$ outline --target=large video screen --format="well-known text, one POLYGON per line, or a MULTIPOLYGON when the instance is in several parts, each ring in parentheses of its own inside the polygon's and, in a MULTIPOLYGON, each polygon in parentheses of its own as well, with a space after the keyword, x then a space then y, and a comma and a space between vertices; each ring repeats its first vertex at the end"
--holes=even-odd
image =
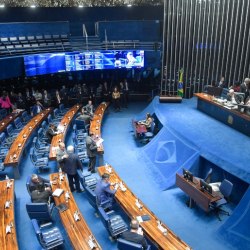
POLYGON ((24 61, 26 76, 32 76, 52 73, 73 71, 86 70, 108 69, 125 68, 140 68, 144 67, 144 51, 140 50, 136 51, 106 51, 84 52, 55 53, 48 54, 30 55, 24 57, 24 61))

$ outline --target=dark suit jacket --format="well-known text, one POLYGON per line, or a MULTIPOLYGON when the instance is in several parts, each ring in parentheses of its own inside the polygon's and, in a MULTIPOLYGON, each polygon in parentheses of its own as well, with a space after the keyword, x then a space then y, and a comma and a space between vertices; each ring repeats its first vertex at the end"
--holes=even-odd
POLYGON ((126 231, 121 234, 121 238, 131 242, 137 243, 142 245, 143 247, 143 249, 147 249, 148 245, 146 239, 141 235, 130 231, 126 231))
POLYGON ((69 154, 68 158, 66 158, 62 161, 64 162, 63 169, 64 172, 70 175, 76 175, 77 173, 77 169, 81 169, 82 171, 82 165, 81 161, 80 161, 78 156, 75 154, 69 154))
MULTIPOLYGON (((243 100, 242 96, 237 94, 234 94, 234 97, 237 104, 240 104, 243 100)), ((227 99, 228 101, 232 101, 232 97, 229 95, 228 94, 227 99)))
POLYGON ((95 157, 97 152, 97 146, 95 141, 89 136, 87 136, 86 139, 86 143, 87 153, 88 157, 95 157))
POLYGON ((48 139, 49 143, 51 143, 53 136, 57 134, 56 131, 54 131, 50 126, 46 132, 46 135, 48 139))
POLYGON ((109 181, 108 183, 100 179, 97 183, 95 191, 95 193, 97 197, 98 202, 101 203, 108 201, 112 201, 113 199, 114 193, 115 195, 116 190, 112 190, 110 189, 110 185, 109 181))
POLYGON ((43 183, 44 187, 47 186, 49 187, 50 185, 50 180, 45 179, 39 176, 38 175, 39 182, 32 182, 32 180, 29 184, 29 188, 30 192, 31 192, 37 189, 38 183, 43 183))
POLYGON ((47 203, 49 200, 50 195, 51 197, 51 192, 47 190, 45 190, 41 192, 37 190, 33 190, 35 191, 32 191, 31 195, 31 199, 33 203, 47 203))

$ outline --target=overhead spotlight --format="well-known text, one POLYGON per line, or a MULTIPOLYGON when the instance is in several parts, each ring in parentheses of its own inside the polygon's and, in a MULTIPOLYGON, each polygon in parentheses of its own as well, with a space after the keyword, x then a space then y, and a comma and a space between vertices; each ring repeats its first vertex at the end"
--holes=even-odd
POLYGON ((132 7, 132 4, 128 4, 127 7, 132 7))
POLYGON ((30 8, 36 8, 36 6, 35 5, 31 5, 30 8))
POLYGON ((6 6, 4 4, 0 4, 0 8, 4 8, 6 6))
POLYGON ((80 8, 81 8, 85 7, 82 5, 77 6, 80 8))

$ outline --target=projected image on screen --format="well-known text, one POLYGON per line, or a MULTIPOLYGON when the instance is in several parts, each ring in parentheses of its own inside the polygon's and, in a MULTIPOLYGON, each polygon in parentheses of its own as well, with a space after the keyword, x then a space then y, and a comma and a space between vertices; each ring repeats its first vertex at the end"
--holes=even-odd
POLYGON ((94 70, 103 69, 136 68, 140 68, 144 67, 144 51, 138 51, 106 51, 84 52, 55 53, 47 54, 32 55, 26 56, 24 58, 25 71, 27 76, 32 76, 44 74, 54 73, 68 71, 75 71, 94 70))
POLYGON ((32 76, 45 74, 54 73, 65 71, 65 54, 63 53, 54 53, 52 54, 45 54, 33 55, 25 56, 24 58, 25 70, 26 76, 32 76))

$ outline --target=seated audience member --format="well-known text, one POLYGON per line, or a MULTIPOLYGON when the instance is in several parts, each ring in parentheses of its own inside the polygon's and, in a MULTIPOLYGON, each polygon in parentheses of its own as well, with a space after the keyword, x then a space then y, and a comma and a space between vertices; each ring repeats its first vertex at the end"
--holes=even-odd
POLYGON ((108 207, 111 207, 114 202, 114 196, 117 190, 118 186, 116 186, 112 191, 110 188, 111 185, 109 181, 109 174, 105 173, 101 176, 103 177, 98 181, 94 192, 95 192, 97 198, 97 202, 100 204, 105 204, 105 207, 108 203, 108 207))
POLYGON ((225 88, 226 86, 224 80, 225 82, 225 79, 223 75, 220 79, 220 80, 216 87, 225 88))
POLYGON ((141 244, 143 248, 141 249, 147 249, 148 245, 148 244, 145 238, 144 238, 142 229, 139 226, 139 222, 137 220, 133 219, 130 224, 131 229, 130 231, 126 231, 121 234, 121 238, 128 241, 136 243, 141 244))
POLYGON ((228 94, 227 95, 227 100, 231 102, 233 104, 244 104, 243 99, 244 98, 240 95, 236 94, 235 93, 233 89, 230 89, 228 94))
POLYGON ((32 191, 31 195, 31 199, 33 203, 48 203, 52 194, 50 190, 45 189, 43 184, 42 183, 38 183, 37 187, 38 188, 33 191, 32 191))
POLYGON ((233 89, 235 93, 236 92, 240 92, 240 82, 235 82, 234 85, 231 86, 230 89, 233 89))
POLYGON ((34 116, 38 114, 44 109, 42 105, 39 101, 36 101, 36 103, 32 108, 31 115, 34 116))
POLYGON ((146 119, 144 120, 138 121, 138 124, 142 124, 146 126, 147 130, 150 130, 151 129, 151 125, 153 121, 153 119, 151 115, 149 114, 151 113, 147 113, 146 115, 146 119))
POLYGON ((67 147, 67 149, 68 157, 66 157, 62 160, 64 161, 63 170, 67 175, 71 192, 74 192, 75 190, 76 189, 78 193, 83 192, 80 187, 80 182, 79 177, 77 171, 77 169, 83 170, 82 168, 82 164, 78 156, 79 155, 74 154, 74 147, 71 145, 67 147), (75 184, 75 188, 74 186, 75 184))
POLYGON ((51 124, 53 123, 49 124, 49 127, 46 132, 46 137, 48 138, 48 142, 51 143, 53 136, 57 135, 58 134, 60 133, 57 131, 57 127, 53 124, 51 124))
POLYGON ((249 78, 245 78, 244 82, 240 85, 240 91, 238 92, 244 93, 246 95, 248 91, 250 83, 250 79, 249 78))
POLYGON ((41 177, 36 174, 32 174, 31 177, 31 182, 29 184, 29 188, 30 192, 31 192, 37 189, 38 188, 38 184, 40 184, 44 186, 42 187, 46 190, 51 191, 50 185, 50 181, 41 177))

